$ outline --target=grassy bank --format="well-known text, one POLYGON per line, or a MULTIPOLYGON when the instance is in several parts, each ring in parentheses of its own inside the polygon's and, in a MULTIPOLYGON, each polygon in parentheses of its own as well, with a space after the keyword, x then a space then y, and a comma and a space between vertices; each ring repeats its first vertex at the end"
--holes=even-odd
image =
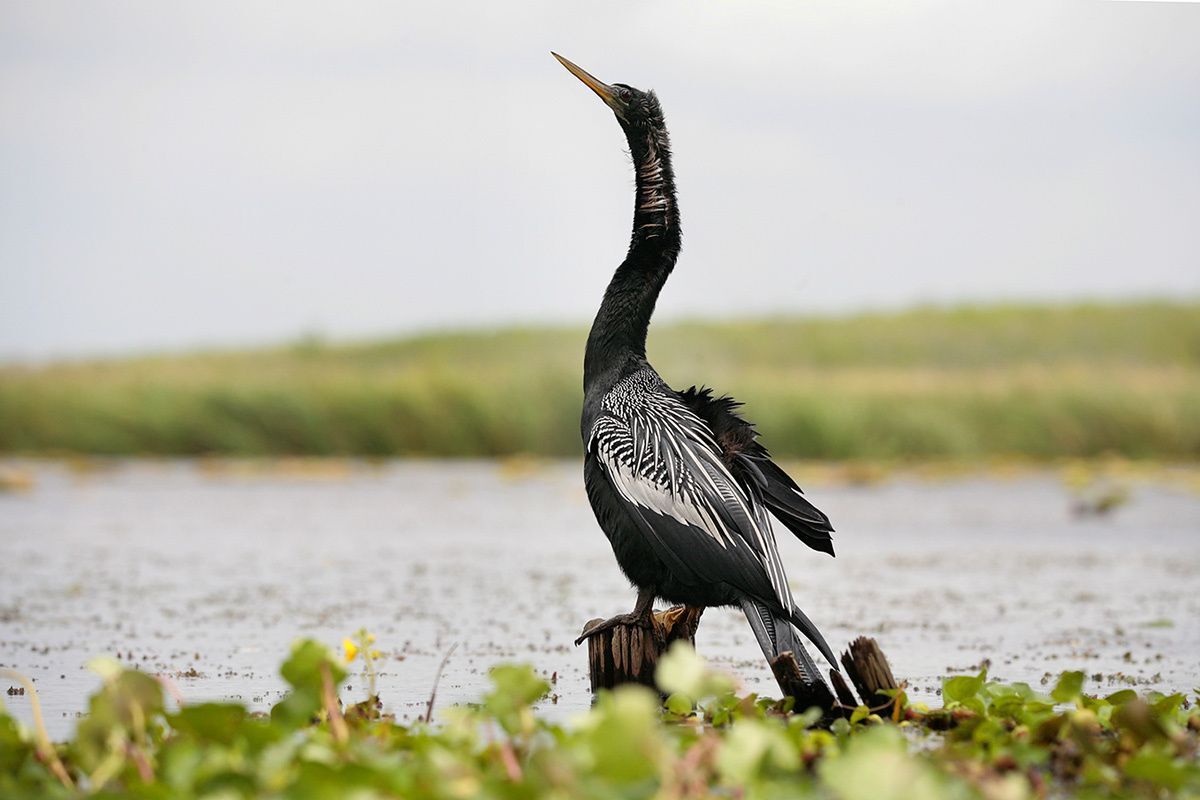
MULTIPOLYGON (((771 449, 782 456, 827 459, 1019 456, 1037 459, 1104 454, 1184 460, 1200 458, 1200 302, 922 310, 841 318, 667 325, 652 330, 648 354, 668 381, 680 388, 702 381, 743 399, 771 449)), ((447 334, 337 346, 308 342, 272 349, 0 368, 0 452, 29 454, 84 453, 111 455, 378 455, 489 456, 522 453, 556 456, 579 453, 580 369, 584 329, 550 328, 447 334)))

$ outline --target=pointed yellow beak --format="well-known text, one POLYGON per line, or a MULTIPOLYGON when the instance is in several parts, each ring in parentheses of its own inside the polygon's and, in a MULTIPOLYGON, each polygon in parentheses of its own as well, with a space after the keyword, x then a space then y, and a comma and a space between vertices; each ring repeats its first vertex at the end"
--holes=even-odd
POLYGON ((552 51, 551 54, 570 72, 587 86, 611 108, 615 111, 621 111, 621 105, 612 88, 608 85, 600 81, 581 68, 565 58, 552 51))

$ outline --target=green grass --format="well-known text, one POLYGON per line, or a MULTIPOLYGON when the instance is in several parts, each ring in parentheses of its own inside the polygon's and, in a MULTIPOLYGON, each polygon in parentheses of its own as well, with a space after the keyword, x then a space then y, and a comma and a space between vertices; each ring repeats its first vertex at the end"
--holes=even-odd
MULTIPOLYGON (((742 399, 769 447, 780 456, 824 459, 985 458, 1010 456, 1041 459, 1103 455, 1184 460, 1200 458, 1200 302, 1105 305, 1003 306, 820 318, 664 325, 652 328, 648 354, 666 379, 680 389, 701 381, 742 399)), ((578 454, 583 328, 516 328, 339 345, 308 341, 278 348, 58 364, 40 368, 0 367, 0 451, 12 454, 480 456, 578 454)))

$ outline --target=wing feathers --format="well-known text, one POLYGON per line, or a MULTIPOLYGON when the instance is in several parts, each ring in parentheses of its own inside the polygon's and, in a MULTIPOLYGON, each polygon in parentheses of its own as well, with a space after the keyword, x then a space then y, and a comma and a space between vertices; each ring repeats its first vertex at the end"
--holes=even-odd
POLYGON ((725 464, 711 430, 651 370, 642 370, 621 382, 603 399, 604 412, 593 425, 589 441, 617 493, 630 505, 657 550, 671 550, 671 562, 687 562, 690 573, 708 581, 727 582, 754 596, 773 599, 786 614, 794 604, 765 509, 755 490, 741 486, 725 464), (677 525, 661 524, 667 518, 677 525))

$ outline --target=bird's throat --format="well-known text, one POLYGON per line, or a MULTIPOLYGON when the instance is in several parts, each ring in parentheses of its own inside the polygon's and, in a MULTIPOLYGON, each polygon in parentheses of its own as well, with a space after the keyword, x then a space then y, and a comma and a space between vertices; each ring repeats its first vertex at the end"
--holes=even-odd
POLYGON ((614 383, 640 363, 644 364, 647 331, 659 293, 673 269, 680 248, 681 234, 668 137, 664 125, 637 131, 626 131, 634 163, 636 183, 633 225, 627 257, 613 276, 591 329, 585 354, 584 375, 585 390, 599 383, 614 383))
POLYGON ((634 159, 636 182, 634 225, 631 238, 631 250, 643 244, 662 249, 678 248, 679 237, 678 220, 673 174, 666 130, 662 128, 643 133, 639 132, 629 134, 630 151, 634 159))

